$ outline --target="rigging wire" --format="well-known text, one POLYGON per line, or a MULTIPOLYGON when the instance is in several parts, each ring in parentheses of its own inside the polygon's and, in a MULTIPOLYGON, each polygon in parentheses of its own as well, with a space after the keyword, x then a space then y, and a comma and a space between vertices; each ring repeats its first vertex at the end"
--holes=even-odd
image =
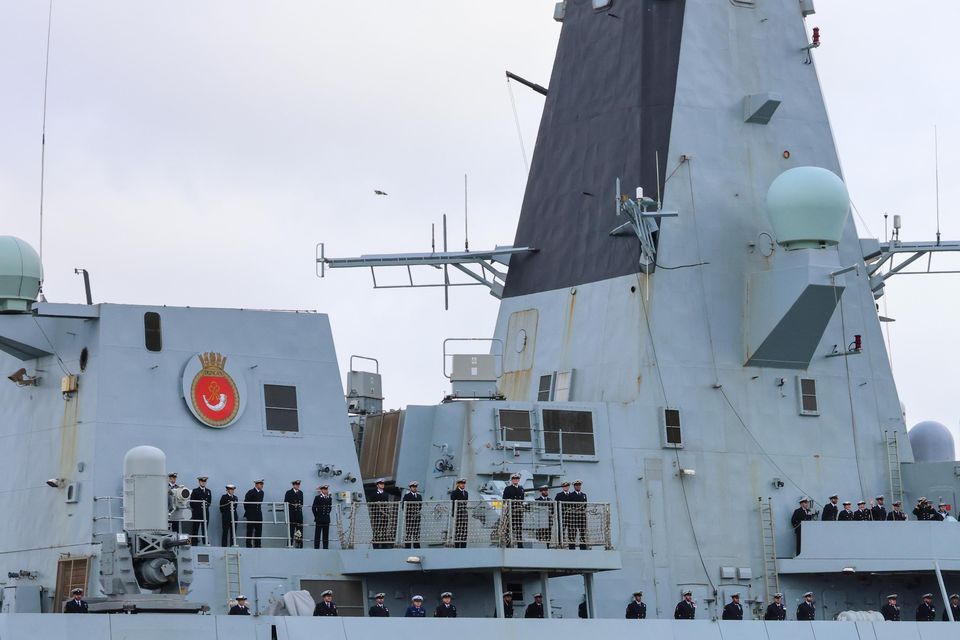
MULTIPOLYGON (((842 356, 844 360, 846 377, 847 382, 846 387, 848 393, 851 421, 853 448, 854 457, 862 496, 866 495, 861 466, 860 461, 860 453, 857 435, 857 427, 852 389, 852 382, 848 355, 842 356)), ((834 279, 833 293, 835 301, 835 305, 839 305, 841 324, 841 349, 847 350, 845 317, 842 296, 838 297, 836 283, 834 279)))
POLYGON ((35 315, 31 314, 31 316, 40 332, 46 340, 57 361, 60 368, 66 376, 72 375, 68 370, 65 365, 55 346, 41 326, 35 315))
POLYGON ((936 234, 937 246, 940 246, 941 233, 940 224, 940 199, 939 176, 939 163, 937 126, 934 125, 935 160, 935 180, 936 202, 936 234))
POLYGON ((522 131, 514 94, 509 76, 506 81, 516 127, 525 171, 525 175, 529 175, 529 166, 523 138, 522 131))
POLYGON ((44 195, 45 171, 45 142, 47 107, 47 94, 52 22, 53 0, 50 0, 49 5, 43 83, 42 110, 41 139, 40 191, 39 196, 39 255, 42 264, 43 252, 43 217, 44 195))

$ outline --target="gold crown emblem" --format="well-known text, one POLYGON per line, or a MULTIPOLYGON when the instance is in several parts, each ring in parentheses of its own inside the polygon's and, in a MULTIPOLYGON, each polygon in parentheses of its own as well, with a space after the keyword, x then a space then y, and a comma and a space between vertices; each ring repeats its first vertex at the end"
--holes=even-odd
POLYGON ((197 355, 200 361, 203 369, 210 370, 216 370, 223 371, 224 369, 227 358, 219 353, 211 352, 208 352, 197 355))

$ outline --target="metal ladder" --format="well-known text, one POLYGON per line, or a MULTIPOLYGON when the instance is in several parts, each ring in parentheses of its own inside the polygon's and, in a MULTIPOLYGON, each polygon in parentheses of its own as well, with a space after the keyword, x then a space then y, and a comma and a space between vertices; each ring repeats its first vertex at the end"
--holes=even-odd
POLYGON ((236 551, 226 550, 224 554, 226 595, 228 600, 233 599, 241 593, 240 562, 240 552, 236 551))
POLYGON ((898 431, 884 431, 885 437, 890 479, 890 491, 891 503, 896 500, 902 501, 903 497, 902 492, 901 462, 899 452, 898 431))
POLYGON ((775 544, 775 533, 772 504, 771 499, 758 498, 761 528, 761 536, 763 551, 764 575, 764 583, 766 591, 766 602, 772 602, 772 596, 779 591, 779 577, 777 569, 777 560, 775 544))

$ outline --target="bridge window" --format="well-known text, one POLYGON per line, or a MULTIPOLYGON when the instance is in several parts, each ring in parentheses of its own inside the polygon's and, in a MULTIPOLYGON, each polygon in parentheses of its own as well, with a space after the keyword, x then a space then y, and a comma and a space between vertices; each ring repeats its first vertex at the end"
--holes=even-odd
POLYGON ((673 408, 664 408, 662 414, 662 428, 663 446, 666 448, 683 448, 683 441, 681 423, 681 413, 679 409, 673 408))
POLYGON ((144 317, 145 347, 148 351, 155 352, 161 351, 162 345, 161 319, 158 312, 145 312, 144 317))
POLYGON ((571 456, 592 457, 596 455, 595 447, 592 410, 570 410, 548 409, 544 408, 541 413, 542 417, 543 453, 545 457, 566 457, 571 456))
POLYGON ((516 446, 530 448, 532 441, 531 411, 498 409, 496 415, 499 433, 500 443, 507 446, 516 446))
POLYGON ((271 431, 294 432, 299 432, 296 386, 265 384, 263 389, 266 424, 266 428, 271 431))
POLYGON ((819 410, 817 396, 816 383, 815 379, 798 377, 797 380, 798 389, 799 409, 800 415, 808 415, 815 416, 819 415, 819 410))

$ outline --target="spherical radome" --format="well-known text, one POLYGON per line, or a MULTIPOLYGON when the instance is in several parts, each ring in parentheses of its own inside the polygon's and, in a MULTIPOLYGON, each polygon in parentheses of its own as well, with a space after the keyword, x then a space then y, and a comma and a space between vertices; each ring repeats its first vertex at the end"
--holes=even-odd
POLYGON ((955 444, 953 436, 949 429, 941 423, 934 421, 923 421, 913 426, 908 433, 910 442, 916 462, 942 462, 955 460, 955 444))
POLYGON ((29 311, 31 304, 36 301, 43 277, 42 267, 38 253, 27 242, 12 236, 0 236, 0 312, 22 312, 29 311))
POLYGON ((781 173, 769 187, 767 195, 767 212, 778 243, 789 249, 814 248, 836 245, 840 239, 849 210, 849 194, 843 181, 831 171, 818 167, 797 167, 781 173))

